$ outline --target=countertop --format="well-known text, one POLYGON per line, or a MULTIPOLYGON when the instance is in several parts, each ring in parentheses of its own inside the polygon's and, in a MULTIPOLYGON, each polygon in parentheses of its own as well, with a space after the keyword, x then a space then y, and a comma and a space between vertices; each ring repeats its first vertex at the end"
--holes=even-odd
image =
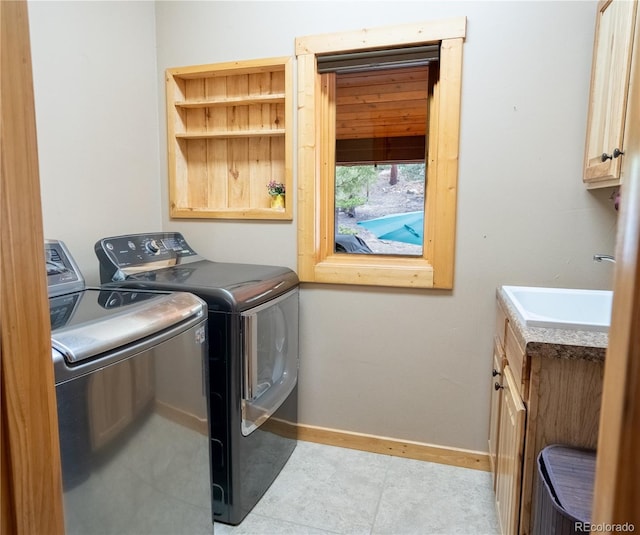
POLYGON ((521 345, 529 356, 537 356, 549 358, 580 359, 599 361, 604 360, 608 343, 608 333, 598 332, 534 327, 528 328, 523 324, 510 300, 500 286, 496 293, 499 302, 503 308, 521 345))

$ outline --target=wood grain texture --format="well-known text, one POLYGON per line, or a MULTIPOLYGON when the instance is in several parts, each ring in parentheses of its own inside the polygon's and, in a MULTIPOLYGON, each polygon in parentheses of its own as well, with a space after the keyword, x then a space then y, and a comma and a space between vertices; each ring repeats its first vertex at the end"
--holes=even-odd
POLYGON ((575 447, 595 449, 597 444, 604 366, 602 362, 573 359, 549 358, 533 357, 531 360, 523 474, 520 530, 521 534, 531 534, 532 500, 536 470, 535 462, 538 454, 547 445, 559 443, 575 447))
POLYGON ((320 109, 316 109, 316 103, 321 91, 320 78, 317 74, 317 62, 314 54, 306 54, 298 57, 297 61, 298 65, 297 101, 298 111, 298 134, 297 217, 298 256, 297 269, 298 275, 301 281, 311 282, 315 280, 316 253, 319 249, 319 220, 315 204, 317 195, 316 186, 316 177, 320 170, 316 168, 316 163, 320 161, 318 153, 319 149, 318 139, 316 135, 316 126, 320 124, 319 119, 320 109))
POLYGON ((170 208, 171 217, 179 218, 219 218, 292 219, 293 187, 292 162, 292 58, 274 58, 262 60, 176 68, 166 70, 170 208), (289 194, 284 209, 272 209, 266 185, 272 180, 284 183, 289 194))
POLYGON ((489 432, 488 449, 491 468, 493 478, 494 492, 496 488, 497 464, 497 456, 500 433, 501 397, 501 389, 495 388, 495 384, 502 385, 503 381, 503 356, 499 341, 496 336, 494 340, 493 373, 490 394, 490 413, 489 432))
POLYGON ((285 71, 287 63, 290 61, 290 57, 277 57, 275 58, 265 58, 249 60, 243 60, 210 64, 203 64, 171 68, 170 72, 181 79, 198 78, 207 77, 205 78, 226 77, 240 74, 267 73, 275 72, 276 70, 285 71))
POLYGON ((434 268, 434 288, 453 289, 454 275, 456 219, 460 121, 462 62, 463 37, 458 38, 443 40, 441 44, 440 73, 439 77, 438 130, 434 131, 430 126, 429 135, 438 137, 436 171, 438 184, 434 193, 427 185, 427 195, 436 195, 434 214, 425 214, 426 225, 434 227, 433 240, 433 256, 429 258, 434 268))
POLYGON ((501 394, 498 438, 496 480, 496 500, 499 524, 503 535, 513 535, 517 532, 522 479, 522 461, 526 411, 519 392, 518 385, 508 365, 503 370, 503 378, 501 394))
MULTIPOLYGON (((550 356, 536 344, 522 345, 522 334, 497 301, 496 329, 493 367, 497 369, 500 353, 503 349, 500 340, 500 334, 505 333, 503 365, 508 368, 513 384, 504 389, 500 405, 492 398, 490 422, 490 444, 496 442, 494 435, 498 435, 496 482, 495 487, 500 519, 503 533, 529 535, 532 531, 532 509, 537 475, 536 460, 539 453, 545 446, 558 443, 580 448, 595 449, 597 441, 603 378, 604 361, 585 358, 563 358, 563 351, 556 351, 550 356), (522 469, 520 473, 510 470, 500 470, 502 447, 510 448, 515 444, 510 437, 504 437, 504 425, 511 434, 514 418, 504 410, 514 413, 515 408, 505 409, 507 402, 507 391, 518 396, 526 409, 526 415, 520 461, 522 469), (518 480, 498 483, 502 472, 510 474, 518 480), (517 500, 504 497, 517 486, 519 492, 517 500), (497 431, 494 426, 498 413, 500 422, 497 431), (515 372, 516 368, 520 372, 521 378, 515 372), (514 525, 513 520, 520 518, 514 525)), ((505 455, 509 459, 513 459, 513 451, 508 449, 505 455)), ((502 387, 506 385, 503 370, 502 387)))
POLYGON ((435 42, 448 39, 466 36, 466 16, 454 18, 390 26, 379 28, 367 28, 355 31, 315 35, 296 38, 295 44, 297 56, 308 54, 318 54, 364 50, 388 47, 390 43, 394 46, 406 46, 423 44, 427 42, 435 42))
MULTIPOLYGON (((333 174, 335 170, 335 100, 330 77, 317 74, 316 51, 338 52, 347 50, 340 47, 349 41, 355 43, 360 36, 359 31, 332 35, 327 44, 322 42, 323 36, 303 41, 297 49, 298 61, 298 273, 301 281, 305 282, 423 288, 451 289, 453 285, 457 193, 458 147, 460 112, 463 28, 459 37, 441 42, 441 75, 429 98, 429 148, 423 256, 410 258, 397 256, 334 254, 333 236, 335 225, 333 174)), ((390 47, 405 43, 391 27, 375 31, 377 47, 390 47)), ((420 24, 412 27, 420 34, 420 43, 436 42, 438 38, 423 32, 420 24)))
POLYGON ((480 470, 489 471, 489 459, 487 453, 455 448, 450 448, 412 441, 404 441, 390 438, 307 425, 299 424, 295 428, 295 436, 300 440, 341 447, 426 461, 480 470))
MULTIPOLYGON (((315 217, 318 219, 319 231, 319 259, 325 259, 334 254, 335 234, 335 149, 336 115, 335 101, 336 97, 336 75, 331 73, 320 75, 320 85, 321 91, 318 105, 320 109, 321 124, 319 145, 320 175, 321 180, 317 187, 318 193, 318 209, 315 217)), ((316 282, 319 282, 316 263, 315 272, 316 282)))
MULTIPOLYGON (((187 191, 187 205, 196 209, 205 209, 208 205, 208 169, 206 157, 207 153, 207 147, 205 139, 197 139, 187 143, 187 151, 185 159, 187 175, 187 182, 180 185, 187 191)), ((185 127, 197 132, 206 132, 206 114, 204 109, 187 109, 185 127)), ((203 99, 205 95, 205 88, 204 79, 187 80, 185 98, 189 100, 194 99, 203 99)))
POLYGON ((62 491, 57 419, 45 270, 32 77, 27 5, 24 1, 0 2, 0 114, 2 118, 0 135, 1 173, 0 311, 1 325, 0 372, 2 435, 2 527, 19 534, 60 534, 64 532, 62 505, 62 491))
POLYGON ((335 139, 367 139, 426 135, 428 86, 428 66, 410 68, 392 69, 339 74, 336 78, 336 95, 335 104, 336 126, 335 139))
POLYGON ((523 399, 526 399, 524 383, 528 383, 528 375, 525 368, 525 349, 519 344, 511 325, 508 321, 506 328, 505 349, 505 355, 510 367, 520 394, 523 399))
POLYGON ((610 186, 619 184, 620 178, 622 157, 602 161, 602 153, 612 154, 615 148, 625 151, 625 124, 628 124, 627 113, 628 96, 634 37, 634 27, 636 23, 637 0, 601 0, 598 4, 593 58, 583 179, 589 188, 610 186))
POLYGON ((622 171, 624 178, 618 228, 613 310, 605 367, 604 384, 596 473, 594 504, 592 519, 594 523, 618 523, 631 522, 638 531, 640 527, 640 464, 637 454, 640 449, 640 158, 640 31, 640 14, 637 13, 633 58, 635 66, 632 70, 628 114, 633 120, 629 121, 626 133, 626 148, 622 171))

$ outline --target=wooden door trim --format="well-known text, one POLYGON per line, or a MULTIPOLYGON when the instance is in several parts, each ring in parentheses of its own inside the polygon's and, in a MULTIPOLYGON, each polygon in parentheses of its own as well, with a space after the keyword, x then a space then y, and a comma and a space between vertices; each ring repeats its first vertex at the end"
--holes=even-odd
MULTIPOLYGON (((622 172, 624 180, 621 190, 621 204, 618 226, 613 308, 608 350, 606 355, 603 397, 600 424, 592 523, 601 525, 608 524, 613 526, 629 522, 640 530, 640 460, 637 453, 640 449, 640 328, 640 189, 640 123, 637 119, 640 115, 640 35, 637 28, 633 51, 634 63, 628 101, 628 116, 636 119, 628 121, 625 136, 625 150, 622 172)), ((636 26, 640 22, 636 14, 636 26)))
POLYGON ((37 533, 64 534, 61 475, 54 379, 51 355, 50 329, 44 259, 43 236, 28 18, 26 1, 0 2, 0 113, 2 118, 0 135, 1 181, 0 206, 0 317, 1 461, 2 465, 1 526, 4 533, 37 533))

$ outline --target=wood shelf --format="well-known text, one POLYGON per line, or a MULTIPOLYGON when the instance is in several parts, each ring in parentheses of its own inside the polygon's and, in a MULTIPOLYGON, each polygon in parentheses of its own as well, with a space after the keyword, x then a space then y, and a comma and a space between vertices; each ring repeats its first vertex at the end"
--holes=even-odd
POLYGON ((285 57, 268 59, 175 68, 166 71, 170 214, 171 218, 277 219, 292 220, 292 197, 285 198, 285 209, 272 208, 266 185, 272 180, 284 183, 287 192, 292 192, 292 58, 285 57))
POLYGON ((209 219, 213 218, 224 219, 253 219, 257 220, 264 219, 286 220, 291 219, 284 209, 258 208, 224 208, 213 210, 209 209, 187 208, 183 208, 180 212, 180 217, 194 219, 209 219))
POLYGON ((283 92, 282 94, 264 95, 241 97, 233 97, 214 100, 216 99, 208 99, 188 101, 176 102, 173 104, 178 108, 205 108, 239 106, 243 106, 261 104, 278 103, 285 104, 285 96, 283 92))
POLYGON ((238 131, 216 132, 192 132, 176 133, 175 136, 178 139, 219 139, 240 138, 261 137, 284 136, 286 135, 285 129, 272 130, 254 130, 238 131))

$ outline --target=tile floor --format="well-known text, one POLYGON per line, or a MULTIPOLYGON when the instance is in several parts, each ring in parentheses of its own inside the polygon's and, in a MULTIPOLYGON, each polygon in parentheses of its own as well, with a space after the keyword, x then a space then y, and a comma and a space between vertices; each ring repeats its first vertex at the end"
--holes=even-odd
POLYGON ((246 519, 238 526, 234 527, 218 523, 214 526, 215 535, 307 535, 340 534, 405 535, 458 534, 481 535, 499 534, 490 474, 486 472, 305 442, 299 442, 289 461, 270 488, 246 519))

